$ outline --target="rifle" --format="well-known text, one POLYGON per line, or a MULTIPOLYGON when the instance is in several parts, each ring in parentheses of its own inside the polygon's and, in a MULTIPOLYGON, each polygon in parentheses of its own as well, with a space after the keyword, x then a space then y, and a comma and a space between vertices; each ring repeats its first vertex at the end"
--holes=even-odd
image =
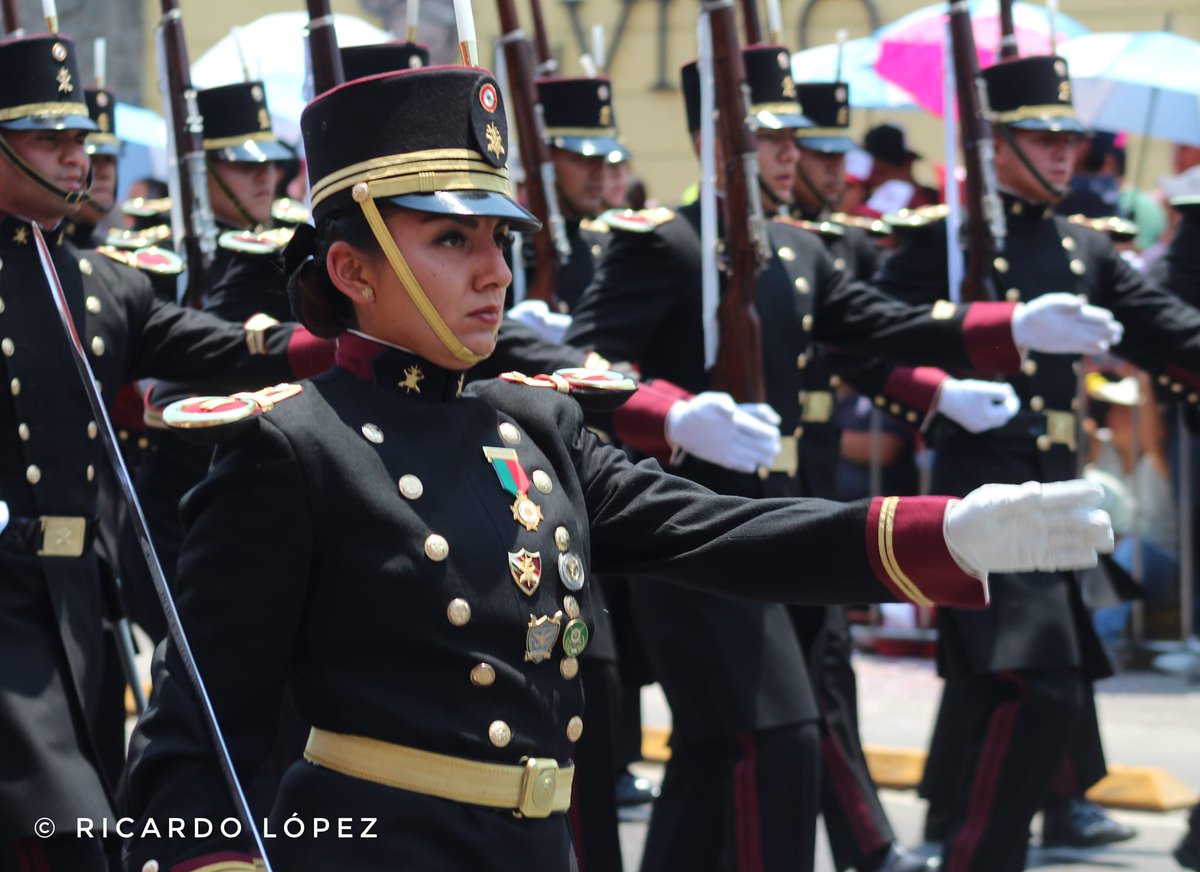
POLYGON ((714 389, 726 391, 740 402, 761 402, 765 399, 760 324, 754 302, 756 280, 760 265, 766 262, 765 232, 759 196, 757 148, 745 121, 749 114, 749 99, 732 0, 712 0, 703 4, 711 25, 718 140, 724 168, 724 238, 726 257, 726 290, 718 309, 720 340, 712 381, 714 389))
POLYGON ((21 25, 16 0, 0 0, 0 8, 2 6, 4 31, 5 36, 9 38, 17 38, 24 35, 24 31, 21 25))
POLYGON ((967 0, 950 0, 949 24, 951 33, 959 119, 966 177, 966 218, 963 236, 966 243, 966 263, 961 289, 961 301, 968 302, 997 299, 991 271, 994 260, 1003 252, 1006 227, 995 178, 993 138, 985 87, 979 73, 978 60, 967 0))
POLYGON ((199 309, 208 283, 208 271, 216 251, 216 229, 208 194, 203 135, 203 120, 198 109, 195 90, 191 85, 189 64, 178 0, 161 0, 162 16, 157 29, 159 44, 159 80, 176 171, 170 174, 174 236, 186 255, 187 269, 185 298, 188 305, 199 309))
POLYGON ((540 0, 530 0, 530 4, 533 22, 538 64, 535 73, 538 78, 558 75, 558 64, 550 48, 547 31, 544 20, 540 0))
POLYGON ((506 66, 525 174, 525 192, 530 210, 544 225, 531 239, 536 261, 536 274, 533 283, 528 286, 526 298, 554 301, 558 264, 567 262, 571 252, 564 222, 558 206, 554 167, 544 136, 544 126, 537 97, 528 41, 520 27, 513 0, 497 0, 506 66))
MULTIPOLYGON (((763 41, 761 25, 758 8, 757 0, 741 0, 741 6, 746 45, 756 45, 763 41)), ((716 38, 716 32, 714 27, 714 41, 716 38)))
POLYGON ((1013 14, 1013 0, 999 0, 999 19, 1001 32, 1000 49, 1000 57, 1001 61, 1014 59, 1019 56, 1019 48, 1016 35, 1013 14))
POLYGON ((344 73, 329 0, 307 0, 309 19, 307 42, 312 73, 314 95, 323 93, 344 81, 344 73))

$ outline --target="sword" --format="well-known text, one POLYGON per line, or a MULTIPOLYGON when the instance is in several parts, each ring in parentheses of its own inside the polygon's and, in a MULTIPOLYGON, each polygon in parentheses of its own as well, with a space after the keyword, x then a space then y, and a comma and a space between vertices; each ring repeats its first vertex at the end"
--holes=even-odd
POLYGON ((236 775, 230 754, 180 620, 179 613, 152 542, 141 505, 135 491, 110 418, 69 309, 69 305, 40 226, 30 221, 39 259, 67 339, 70 352, 86 392, 108 456, 129 509, 136 533, 167 621, 170 636, 178 649, 201 706, 206 723, 218 753, 218 758, 239 815, 253 839, 267 872, 271 869, 262 838, 254 824, 250 807, 236 775))

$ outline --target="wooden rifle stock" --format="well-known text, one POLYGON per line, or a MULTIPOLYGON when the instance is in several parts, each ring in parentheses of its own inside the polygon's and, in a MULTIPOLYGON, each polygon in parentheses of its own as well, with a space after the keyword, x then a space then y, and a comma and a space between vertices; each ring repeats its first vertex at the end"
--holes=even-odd
POLYGON ((17 7, 17 0, 1 0, 0 7, 2 7, 3 15, 4 35, 9 36, 17 36, 21 30, 19 11, 17 7))
POLYGON ((189 306, 199 308, 208 289, 207 273, 216 249, 216 232, 208 197, 202 122, 190 78, 190 69, 178 0, 161 0, 162 18, 159 25, 162 39, 164 104, 169 112, 174 144, 179 202, 174 206, 181 222, 182 238, 175 241, 183 247, 187 263, 186 300, 189 306))
MULTIPOLYGON (((961 297, 964 303, 996 299, 996 291, 992 275, 992 264, 1003 248, 1004 224, 995 182, 992 129, 978 66, 978 59, 970 17, 965 0, 950 0, 950 24, 960 129, 966 179, 966 202, 964 234, 967 243, 961 297)), ((958 240, 948 240, 948 244, 959 244, 958 240)), ((950 107, 946 107, 948 124, 950 107)))
POLYGON ((308 47, 313 80, 314 97, 344 82, 344 73, 329 0, 307 0, 309 18, 308 35, 308 47))
POLYGON ((1000 50, 1000 57, 1002 61, 1014 59, 1019 56, 1019 48, 1015 31, 1013 12, 1013 0, 999 0, 999 18, 1001 31, 1000 50))
MULTIPOLYGON (((535 277, 526 290, 527 298, 554 302, 559 257, 554 236, 555 215, 550 206, 554 196, 551 158, 544 139, 528 40, 521 31, 513 0, 497 0, 500 24, 512 105, 511 112, 516 123, 525 173, 525 195, 529 209, 542 224, 541 229, 530 239, 535 255, 535 277)), ((561 225, 561 216, 556 217, 561 225)))
POLYGON ((732 395, 738 402, 761 402, 765 400, 761 329, 754 301, 757 276, 761 260, 759 250, 763 232, 758 191, 756 144, 746 124, 749 106, 744 67, 731 0, 709 4, 713 49, 713 67, 717 117, 717 137, 724 169, 724 233, 726 276, 725 290, 717 311, 720 339, 711 385, 732 395))
POLYGON ((743 27, 745 34, 745 44, 749 46, 759 44, 763 42, 762 30, 758 7, 757 0, 741 0, 743 27))
POLYGON ((539 77, 556 75, 558 71, 558 64, 550 48, 540 0, 530 0, 530 5, 534 28, 534 33, 537 56, 537 66, 536 73, 539 77))

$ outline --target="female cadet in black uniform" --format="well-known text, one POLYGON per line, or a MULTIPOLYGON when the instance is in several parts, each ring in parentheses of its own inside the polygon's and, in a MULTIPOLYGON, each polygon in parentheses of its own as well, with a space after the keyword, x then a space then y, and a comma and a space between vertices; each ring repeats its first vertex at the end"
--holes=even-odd
MULTIPOLYGON (((236 768, 245 781, 271 747, 284 687, 313 728, 305 755, 284 778, 264 841, 278 869, 574 869, 568 823, 572 746, 584 731, 578 661, 592 628, 590 588, 595 573, 635 573, 744 596, 821 602, 901 597, 984 606, 987 569, 1092 563, 1112 534, 1087 485, 1068 485, 1056 495, 1035 487, 981 491, 954 505, 942 498, 879 499, 852 504, 720 497, 646 463, 635 465, 584 428, 580 402, 618 393, 623 379, 578 370, 532 378, 513 373, 463 389, 464 372, 493 349, 510 274, 502 256, 507 229, 535 229, 536 221, 513 201, 505 164, 509 143, 497 82, 483 70, 457 67, 414 70, 353 81, 315 99, 302 118, 317 230, 296 235, 291 288, 298 313, 316 332, 338 336, 337 367, 312 381, 274 391, 275 404, 183 402, 167 416, 193 425, 239 417, 230 408, 256 411, 229 426, 209 476, 183 503, 187 535, 179 567, 180 612, 236 768)), ((192 820, 228 816, 222 780, 172 641, 155 660, 156 697, 132 738, 127 797, 137 818, 125 858, 129 869, 249 870, 253 858, 219 832, 196 839, 192 820), (186 834, 169 836, 169 817, 187 821, 186 834)))

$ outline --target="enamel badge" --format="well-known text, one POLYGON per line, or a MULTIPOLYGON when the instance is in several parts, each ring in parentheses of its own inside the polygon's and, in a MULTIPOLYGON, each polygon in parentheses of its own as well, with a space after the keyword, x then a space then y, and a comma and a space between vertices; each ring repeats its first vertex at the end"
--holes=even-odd
POLYGON ((539 663, 551 657, 553 649, 559 635, 562 613, 557 611, 553 617, 544 615, 539 618, 532 614, 528 625, 525 656, 527 662, 539 663))
POLYGON ((524 594, 531 596, 539 586, 542 572, 542 563, 540 552, 529 552, 522 548, 518 553, 508 553, 509 568, 515 583, 524 594))

